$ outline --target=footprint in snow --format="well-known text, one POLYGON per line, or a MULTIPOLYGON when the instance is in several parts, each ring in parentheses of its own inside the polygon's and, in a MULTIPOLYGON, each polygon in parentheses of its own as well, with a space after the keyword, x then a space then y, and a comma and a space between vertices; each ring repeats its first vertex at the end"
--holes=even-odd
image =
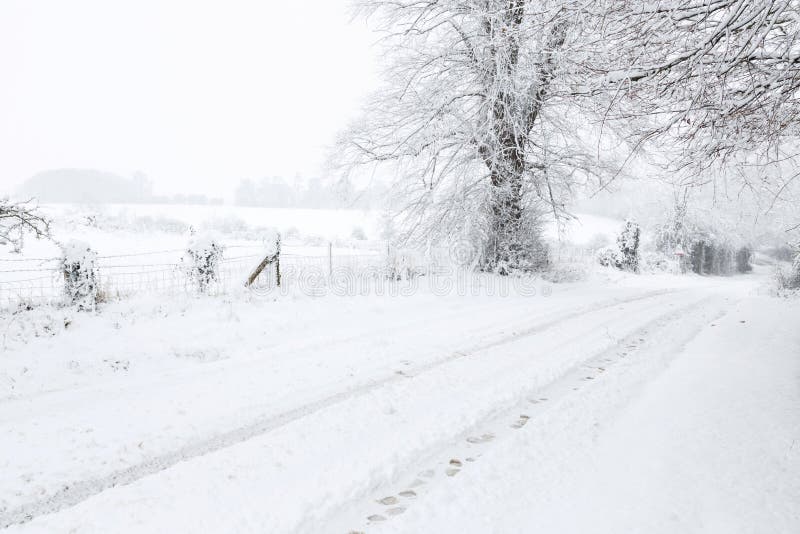
POLYGON ((449 463, 450 467, 445 470, 445 474, 449 477, 455 476, 460 470, 462 466, 462 462, 457 459, 451 459, 449 463))
POLYGON ((486 433, 480 436, 472 436, 467 438, 466 441, 473 444, 480 444, 488 442, 492 440, 495 436, 490 433, 486 433))
POLYGON ((377 502, 380 504, 385 505, 393 505, 398 503, 398 499, 396 497, 392 496, 388 496, 378 500, 377 502))
POLYGON ((511 427, 517 429, 521 428, 527 423, 530 418, 528 415, 522 414, 519 418, 518 420, 511 424, 511 427))
POLYGON ((391 508, 386 510, 386 513, 391 516, 395 516, 403 513, 406 509, 405 507, 399 506, 401 507, 397 507, 391 508))
POLYGON ((377 522, 386 520, 386 517, 383 516, 379 514, 374 514, 367 517, 368 521, 377 522))
POLYGON ((399 495, 402 497, 410 499, 416 498, 417 496, 416 492, 415 492, 411 490, 400 491, 399 495))

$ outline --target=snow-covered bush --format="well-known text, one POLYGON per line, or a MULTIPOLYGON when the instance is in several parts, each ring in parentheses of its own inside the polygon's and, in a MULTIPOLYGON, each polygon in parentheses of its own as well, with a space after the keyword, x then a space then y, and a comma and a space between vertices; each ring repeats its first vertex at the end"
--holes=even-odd
POLYGON ((562 283, 574 283, 585 279, 587 275, 587 270, 584 265, 576 264, 560 264, 554 261, 547 270, 541 273, 541 278, 549 282, 557 284, 562 283))
POLYGON ((397 249, 391 246, 387 259, 387 271, 386 278, 393 280, 409 280, 424 274, 424 266, 425 264, 422 253, 410 248, 403 248, 397 249))
POLYGON ((65 291, 68 302, 78 306, 78 309, 94 309, 98 299, 97 268, 97 255, 86 242, 72 240, 62 245, 62 269, 65 281, 65 291))
POLYGON ((203 293, 207 291, 210 285, 219 280, 219 267, 222 262, 224 247, 216 237, 212 235, 199 236, 195 235, 189 241, 184 259, 187 266, 187 274, 190 280, 197 285, 199 291, 203 293))
POLYGON ((621 269, 622 259, 620 252, 616 247, 608 246, 597 251, 596 255, 598 263, 603 266, 621 269))
POLYGON ((778 288, 782 290, 789 290, 791 291, 800 290, 800 245, 798 245, 792 265, 788 273, 783 272, 780 268, 777 269, 776 274, 778 288))
POLYGON ((606 247, 599 250, 596 255, 598 263, 603 266, 615 268, 632 272, 638 272, 639 268, 639 256, 640 228, 638 224, 630 220, 627 220, 623 229, 617 239, 617 247, 606 247))
POLYGON ((678 272, 680 269, 679 262, 676 258, 671 259, 659 252, 646 252, 641 254, 639 262, 639 267, 642 272, 655 273, 678 272))
POLYGON ((626 220, 622 233, 617 237, 617 242, 621 256, 621 269, 632 272, 637 272, 639 267, 639 247, 641 230, 638 224, 631 220, 626 220))

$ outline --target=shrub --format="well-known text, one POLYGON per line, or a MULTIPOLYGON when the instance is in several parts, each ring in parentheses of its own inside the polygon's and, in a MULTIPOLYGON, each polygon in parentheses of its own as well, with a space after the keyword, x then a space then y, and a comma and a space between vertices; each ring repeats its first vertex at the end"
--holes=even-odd
POLYGON ((607 247, 599 250, 597 254, 597 260, 602 265, 632 272, 638 272, 639 268, 639 256, 640 228, 638 224, 632 221, 628 220, 617 239, 617 248, 607 247))
POLYGON ((779 266, 776 270, 776 279, 777 285, 780 290, 784 290, 795 291, 800 290, 800 251, 798 251, 795 256, 793 263, 788 273, 785 273, 779 266))
POLYGON ((794 289, 800 288, 800 252, 798 252, 795 257, 793 262, 790 280, 790 286, 794 289))
POLYGON ((788 274, 784 273, 779 269, 778 272, 778 284, 780 289, 795 290, 800 289, 800 247, 795 253, 794 259, 792 265, 788 274))
POLYGON ((617 240, 618 245, 621 256, 621 269, 633 272, 637 272, 639 267, 639 260, 638 253, 641 231, 639 226, 635 221, 627 220, 623 229, 617 240))
POLYGON ((678 266, 674 259, 670 259, 660 252, 651 252, 642 254, 640 261, 640 270, 652 273, 663 273, 678 270, 678 266))
POLYGON ((188 264, 187 273, 190 280, 197 284, 198 290, 202 293, 206 293, 210 285, 219 280, 219 266, 222 261, 224 248, 214 236, 194 236, 190 240, 187 246, 185 260, 188 264))
POLYGON ((97 274, 97 255, 86 242, 71 240, 62 246, 62 269, 65 281, 65 291, 68 302, 77 305, 79 310, 94 309, 97 302, 98 293, 97 274))
POLYGON ((621 269, 622 267, 622 259, 619 250, 613 247, 606 247, 599 250, 596 255, 598 263, 603 266, 621 269))
POLYGON ((422 267, 423 263, 420 253, 412 249, 399 249, 391 248, 387 260, 386 278, 392 280, 410 280, 425 273, 422 267))

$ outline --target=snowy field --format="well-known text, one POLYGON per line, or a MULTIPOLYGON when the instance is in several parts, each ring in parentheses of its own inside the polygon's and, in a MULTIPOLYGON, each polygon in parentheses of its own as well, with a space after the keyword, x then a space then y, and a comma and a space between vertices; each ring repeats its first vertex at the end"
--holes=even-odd
MULTIPOLYGON (((263 299, 239 293, 211 297, 139 295, 106 304, 99 313, 78 313, 65 308, 40 307, 5 323, 0 384, 0 525, 10 532, 576 532, 705 532, 792 533, 800 530, 800 386, 800 304, 768 296, 769 268, 751 275, 720 278, 666 275, 630 275, 599 270, 580 282, 515 286, 489 276, 446 293, 399 280, 382 294, 313 297, 298 291, 263 299)), ((142 244, 156 238, 139 233, 142 244)))
POLYGON ((326 269, 331 266, 361 267, 385 260, 387 244, 380 240, 375 216, 361 211, 349 210, 278 209, 223 206, 151 205, 118 205, 84 206, 55 204, 43 206, 43 211, 53 219, 52 229, 53 241, 27 239, 22 253, 16 253, 9 247, 0 247, 0 306, 7 309, 22 305, 59 302, 63 292, 63 276, 59 269, 62 254, 60 245, 74 239, 86 243, 99 255, 99 285, 112 297, 148 293, 174 294, 185 291, 185 277, 181 271, 190 234, 213 236, 225 246, 224 263, 221 270, 220 292, 235 291, 274 245, 275 233, 281 233, 285 267, 326 269))
MULTIPOLYGON (((172 295, 187 291, 187 281, 182 269, 190 233, 215 237, 226 247, 218 292, 227 293, 236 292, 274 244, 275 232, 280 233, 282 241, 282 265, 287 275, 306 278, 337 271, 347 276, 392 264, 426 270, 442 266, 449 267, 458 251, 458 246, 435 250, 389 250, 380 214, 355 210, 276 209, 226 206, 156 205, 143 204, 86 206, 55 204, 43 206, 43 211, 53 219, 53 240, 26 240, 22 253, 16 253, 9 247, 0 247, 0 308, 13 309, 21 306, 59 303, 63 296, 63 274, 60 269, 63 244, 73 240, 84 242, 98 254, 99 283, 104 294, 111 298, 155 293, 172 295)), ((582 270, 586 262, 593 263, 592 250, 615 241, 623 221, 581 214, 558 233, 554 224, 546 228, 545 236, 549 240, 554 259, 570 268, 577 262, 582 270)))

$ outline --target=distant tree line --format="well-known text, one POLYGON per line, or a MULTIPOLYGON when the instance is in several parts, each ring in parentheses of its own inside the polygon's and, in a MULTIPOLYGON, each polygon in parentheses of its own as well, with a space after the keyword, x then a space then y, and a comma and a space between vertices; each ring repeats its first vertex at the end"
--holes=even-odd
POLYGON ((371 207, 381 207, 385 196, 385 190, 378 185, 366 190, 359 190, 347 180, 328 181, 315 177, 304 179, 298 176, 290 181, 278 176, 256 179, 245 179, 240 181, 235 192, 235 204, 241 206, 281 208, 352 208, 367 209, 371 207))
POLYGON ((154 195, 152 182, 144 173, 138 172, 128 178, 109 172, 90 169, 57 169, 41 172, 31 177, 23 184, 20 191, 21 195, 30 198, 35 198, 41 203, 147 203, 170 204, 223 204, 222 198, 210 198, 204 194, 183 193, 172 195, 154 195))

